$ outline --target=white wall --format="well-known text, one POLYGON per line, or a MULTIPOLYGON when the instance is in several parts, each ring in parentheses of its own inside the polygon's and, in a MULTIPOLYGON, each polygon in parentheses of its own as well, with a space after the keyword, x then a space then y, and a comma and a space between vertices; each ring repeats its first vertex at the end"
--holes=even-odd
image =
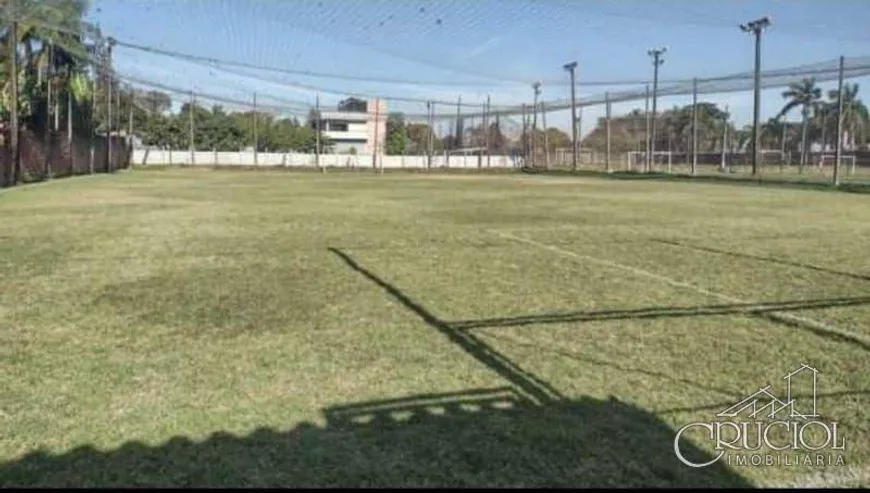
MULTIPOLYGON (((191 153, 186 150, 157 150, 136 149, 133 153, 133 162, 136 166, 159 165, 234 166, 254 166, 254 153, 249 151, 239 152, 195 152, 191 164, 191 153)), ((258 153, 256 165, 266 167, 313 167, 317 164, 315 154, 289 153, 258 153)), ((372 154, 360 154, 355 156, 344 154, 321 154, 320 159, 320 166, 346 168, 373 168, 372 154)), ((447 158, 443 155, 435 155, 432 159, 432 168, 440 168, 444 167, 473 169, 479 166, 487 167, 487 157, 453 155, 447 158)), ((409 168, 426 169, 427 156, 393 156, 379 155, 377 165, 386 168, 409 168)), ((512 168, 520 166, 511 156, 493 155, 490 159, 490 168, 512 168)))

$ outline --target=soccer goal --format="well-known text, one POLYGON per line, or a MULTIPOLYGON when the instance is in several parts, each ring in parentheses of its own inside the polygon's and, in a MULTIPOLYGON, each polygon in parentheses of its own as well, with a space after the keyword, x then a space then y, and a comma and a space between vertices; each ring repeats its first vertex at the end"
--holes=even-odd
MULTIPOLYGON (((647 152, 643 151, 629 151, 627 154, 627 166, 629 171, 636 167, 638 170, 642 170, 646 169, 647 152)), ((652 155, 652 168, 655 169, 657 164, 666 165, 668 173, 671 173, 673 161, 673 153, 670 151, 655 151, 652 155)))
MULTIPOLYGON (((573 152, 572 148, 555 148, 555 164, 558 166, 569 166, 573 164, 573 152)), ((595 164, 595 152, 589 149, 578 149, 578 165, 589 164, 595 164)))
MULTIPOLYGON (((849 175, 854 174, 855 170, 856 163, 856 159, 855 155, 840 155, 840 166, 849 166, 849 175)), ((823 168, 826 166, 830 166, 833 167, 836 159, 836 154, 821 154, 820 159, 819 166, 823 168)))

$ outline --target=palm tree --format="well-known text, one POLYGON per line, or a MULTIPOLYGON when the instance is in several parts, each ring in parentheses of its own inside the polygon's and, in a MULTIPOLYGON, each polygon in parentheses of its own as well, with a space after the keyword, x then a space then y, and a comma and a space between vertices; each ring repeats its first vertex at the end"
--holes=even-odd
MULTIPOLYGON (((859 87, 857 83, 854 84, 844 84, 843 89, 843 120, 844 140, 842 144, 850 149, 855 149, 856 136, 860 136, 860 141, 866 141, 867 135, 867 130, 870 125, 870 113, 864 103, 857 96, 859 87)), ((830 105, 832 108, 831 112, 834 117, 835 122, 838 117, 838 106, 839 90, 831 90, 828 95, 831 101, 830 105)))
MULTIPOLYGON (((47 113, 33 114, 35 109, 51 102, 57 103, 57 92, 64 87, 69 94, 69 86, 74 76, 87 62, 89 55, 83 38, 92 31, 83 19, 88 7, 87 0, 60 0, 49 2, 41 0, 6 0, 0 12, 5 19, 14 19, 18 21, 17 40, 9 40, 9 31, 4 32, 0 38, 4 47, 2 58, 6 58, 9 42, 22 46, 23 55, 20 61, 20 72, 19 77, 22 81, 19 103, 23 111, 19 112, 22 119, 31 118, 36 124, 49 123, 41 120, 47 113)), ((8 101, 7 87, 3 87, 4 101, 8 101)))
POLYGON ((816 86, 815 79, 809 78, 796 83, 790 84, 787 90, 782 93, 782 97, 788 101, 777 116, 778 119, 785 115, 793 109, 801 106, 802 126, 800 171, 801 173, 806 162, 808 146, 807 137, 809 119, 811 110, 822 95, 821 89, 816 86))

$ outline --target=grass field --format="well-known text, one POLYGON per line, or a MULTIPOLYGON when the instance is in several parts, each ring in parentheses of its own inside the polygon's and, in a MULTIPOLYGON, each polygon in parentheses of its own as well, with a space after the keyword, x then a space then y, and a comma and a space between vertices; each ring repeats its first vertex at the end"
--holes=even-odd
MULTIPOLYGON (((231 486, 326 485, 661 486, 870 485, 870 197, 792 189, 548 176, 255 172, 169 169, 84 177, 0 191, 0 485, 194 485, 231 486), (846 442, 843 466, 742 466, 721 461, 706 468, 688 468, 674 457, 675 431, 690 422, 714 420, 717 413, 768 383, 780 394, 783 375, 803 363, 819 369, 818 408, 825 420, 836 421, 846 442)), ((680 445, 697 462, 713 457, 712 442, 699 432, 680 445)), ((804 398, 811 389, 804 381, 793 390, 804 398)))

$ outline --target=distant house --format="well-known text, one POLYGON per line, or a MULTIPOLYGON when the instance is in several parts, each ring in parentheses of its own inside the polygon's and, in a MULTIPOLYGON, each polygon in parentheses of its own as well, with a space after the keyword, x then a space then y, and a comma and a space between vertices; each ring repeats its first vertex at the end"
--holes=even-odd
MULTIPOLYGON (((330 141, 332 152, 343 154, 350 153, 352 149, 361 154, 370 154, 374 152, 376 146, 379 153, 383 152, 386 139, 387 106, 383 100, 376 99, 367 102, 365 111, 320 111, 320 127, 323 135, 330 141)), ((310 124, 312 128, 316 128, 317 120, 313 119, 310 124)))

